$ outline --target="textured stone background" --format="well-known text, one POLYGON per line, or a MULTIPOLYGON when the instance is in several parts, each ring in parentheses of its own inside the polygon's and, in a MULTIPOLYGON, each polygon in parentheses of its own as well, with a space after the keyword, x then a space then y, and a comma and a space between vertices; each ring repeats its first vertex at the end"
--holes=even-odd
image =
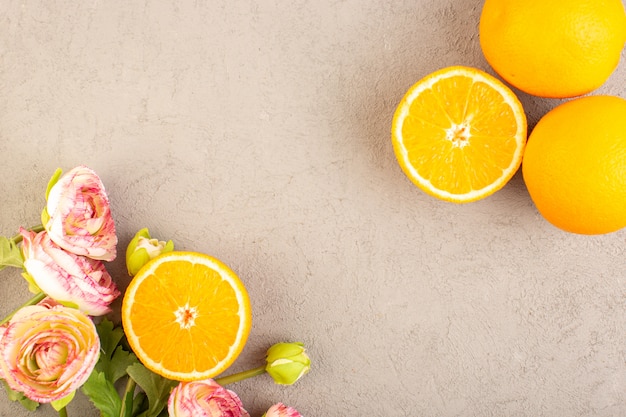
MULTIPOLYGON (((274 402, 283 401, 309 416, 626 416, 626 230, 594 238, 564 233, 544 221, 532 204, 519 172, 505 188, 485 200, 467 205, 439 202, 416 189, 397 166, 390 140, 390 123, 395 107, 408 87, 427 73, 448 65, 465 64, 491 71, 480 52, 477 31, 481 0, 380 1, 376 0, 262 1, 3 1, 0 7, 0 234, 13 235, 18 226, 37 224, 48 178, 55 169, 85 164, 98 171, 109 192, 123 251, 133 233, 147 225, 155 236, 174 239, 178 248, 206 252, 228 263, 246 283, 253 303, 254 323, 249 342, 232 371, 256 366, 268 346, 276 341, 301 340, 307 344, 315 368, 293 387, 279 387, 266 376, 233 385, 253 417, 258 417, 274 402)), ((4 271, 0 283, 2 316, 30 297, 17 271, 4 271)), ((520 95, 532 125, 557 102, 520 95)), ((621 65, 599 92, 626 97, 626 60, 621 65)), ((30 416, 0 392, 0 416, 30 416)), ((82 395, 69 408, 70 416, 98 416, 82 395)), ((123 288, 128 281, 121 257, 108 268, 123 288)), ((47 405, 36 416, 56 415, 47 405)))

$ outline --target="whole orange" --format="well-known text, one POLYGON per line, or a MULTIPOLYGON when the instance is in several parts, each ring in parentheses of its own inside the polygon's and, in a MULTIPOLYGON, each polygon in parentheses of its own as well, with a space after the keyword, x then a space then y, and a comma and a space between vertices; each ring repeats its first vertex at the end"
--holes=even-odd
POLYGON ((510 84, 527 93, 541 97, 562 98, 583 95, 601 86, 616 68, 626 41, 626 14, 621 0, 486 0, 483 7, 479 26, 480 44, 486 59, 496 72, 510 84))
POLYGON ((523 159, 522 167, 523 177, 531 197, 540 213, 552 224, 566 231, 582 234, 602 234, 616 231, 626 226, 626 99, 610 96, 587 96, 563 103, 546 114, 535 127, 529 137, 523 159))

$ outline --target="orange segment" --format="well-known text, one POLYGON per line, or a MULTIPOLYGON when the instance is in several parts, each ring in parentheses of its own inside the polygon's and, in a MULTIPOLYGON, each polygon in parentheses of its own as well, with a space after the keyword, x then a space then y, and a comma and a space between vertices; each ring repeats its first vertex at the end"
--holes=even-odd
POLYGON ((526 139, 526 118, 521 104, 513 92, 501 82, 488 74, 473 68, 456 66, 437 71, 414 84, 401 101, 395 113, 392 125, 392 139, 396 156, 404 172, 416 185, 429 194, 441 199, 461 203, 473 201, 486 197, 504 186, 520 167, 526 139))
POLYGON ((245 345, 251 324, 251 308, 246 289, 233 271, 220 261, 207 255, 194 252, 175 252, 164 254, 152 260, 139 271, 126 290, 122 306, 122 321, 130 346, 145 366, 158 374, 170 379, 184 381, 196 380, 214 377, 226 369, 237 357, 245 345))

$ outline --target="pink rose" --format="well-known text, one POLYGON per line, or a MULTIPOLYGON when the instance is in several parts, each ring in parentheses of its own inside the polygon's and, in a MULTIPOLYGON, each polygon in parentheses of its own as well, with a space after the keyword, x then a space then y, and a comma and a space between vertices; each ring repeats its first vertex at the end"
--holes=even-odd
POLYGON ((98 359, 100 344, 95 326, 88 316, 75 309, 59 306, 49 309, 43 306, 27 306, 18 311, 0 333, 0 377, 4 379, 12 390, 23 393, 27 398, 40 403, 48 403, 69 396, 86 381, 95 366, 98 359))
POLYGON ((75 254, 106 261, 112 261, 116 256, 117 237, 108 199, 103 184, 94 171, 84 166, 80 166, 73 169, 61 177, 49 190, 46 207, 42 215, 42 222, 51 239, 62 248, 75 254))
POLYGON ((22 249, 25 260, 24 265, 26 271, 41 290, 56 301, 66 304, 76 305, 78 309, 92 316, 100 316, 110 312, 109 304, 115 300, 120 294, 110 275, 106 270, 103 262, 74 254, 63 250, 52 241, 48 233, 44 231, 37 234, 31 231, 20 228, 20 233, 23 238, 22 249))
POLYGON ((303 417, 298 411, 291 407, 288 407, 281 403, 277 403, 268 409, 268 410, 264 415, 264 417, 303 417))
POLYGON ((224 388, 211 379, 188 382, 182 382, 171 392, 168 402, 168 411, 170 417, 195 417, 199 416, 214 417, 249 417, 247 411, 243 408, 242 403, 237 395, 233 392, 224 388))

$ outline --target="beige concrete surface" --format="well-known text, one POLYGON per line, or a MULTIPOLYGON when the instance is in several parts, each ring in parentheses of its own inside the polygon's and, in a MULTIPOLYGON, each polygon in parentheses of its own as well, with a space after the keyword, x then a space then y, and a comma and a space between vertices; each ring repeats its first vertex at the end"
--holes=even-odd
MULTIPOLYGON (((314 362, 312 372, 294 386, 280 387, 264 376, 231 386, 253 417, 260 417, 270 405, 281 400, 308 416, 414 416, 617 417, 626 415, 626 230, 603 236, 580 236, 559 231, 540 217, 527 193, 519 172, 501 192, 468 206, 441 202, 417 190, 399 169, 390 142, 390 123, 396 105, 409 86, 431 71, 456 63, 490 70, 480 51, 477 30, 481 0, 157 1, 32 1, 4 0, 0 5, 0 235, 38 223, 47 180, 55 169, 85 164, 98 171, 110 195, 122 251, 136 230, 147 226, 156 237, 174 239, 177 248, 204 252, 220 258, 239 274, 250 293, 255 318, 249 341, 232 371, 257 365, 270 343, 286 340, 304 341, 314 362)), ((17 270, 4 270, 0 280, 1 314, 7 314, 30 296, 17 270)), ((560 102, 520 94, 532 127, 541 116, 560 102)), ((595 92, 626 97, 626 60, 623 54, 621 65, 603 87, 595 92)), ((68 408, 71 417, 99 415, 81 394, 68 408)), ((0 393, 0 416, 31 416, 0 393)), ((128 281, 121 256, 108 268, 123 289, 128 281)), ((48 405, 33 414, 40 417, 57 415, 48 405)))

